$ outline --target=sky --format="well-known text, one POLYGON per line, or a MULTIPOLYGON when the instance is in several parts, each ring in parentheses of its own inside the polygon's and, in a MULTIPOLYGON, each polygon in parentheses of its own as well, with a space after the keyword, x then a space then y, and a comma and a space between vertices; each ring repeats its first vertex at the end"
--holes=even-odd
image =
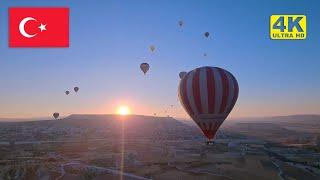
POLYGON ((61 115, 97 113, 102 114, 115 113, 120 104, 129 106, 132 113, 148 115, 155 113, 164 116, 168 114, 179 119, 188 117, 177 100, 178 75, 180 71, 188 71, 201 66, 217 66, 228 70, 237 78, 240 90, 238 100, 230 116, 235 117, 269 116, 299 114, 320 114, 320 12, 320 2, 316 0, 305 1, 291 0, 243 0, 239 1, 225 0, 106 0, 79 0, 75 1, 57 0, 53 1, 33 0, 1 0, 0 5, 0 117, 20 118, 41 117, 48 117, 54 112, 60 112, 61 115), (17 6, 64 6, 70 8, 70 48, 8 48, 8 8, 17 6), (269 19, 272 14, 305 14, 307 18, 307 40, 270 40, 269 35, 269 19), (139 68, 141 62, 149 62, 150 70, 145 77, 139 68), (63 91, 72 90, 74 86, 79 86, 81 91, 66 96, 63 91), (155 53, 150 53, 149 45, 156 45, 155 53), (184 25, 181 30, 178 25, 178 20, 184 20, 184 25), (206 39, 202 34, 207 31, 211 33, 210 38, 206 39), (202 56, 207 53, 207 57, 202 56))

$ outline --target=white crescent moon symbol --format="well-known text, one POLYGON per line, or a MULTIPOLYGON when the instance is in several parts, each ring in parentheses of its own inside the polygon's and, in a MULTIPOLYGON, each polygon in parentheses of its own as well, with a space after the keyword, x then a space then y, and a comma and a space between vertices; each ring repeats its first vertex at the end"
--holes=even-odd
POLYGON ((37 33, 32 35, 28 34, 25 30, 25 27, 24 27, 27 22, 33 20, 33 21, 37 21, 37 20, 31 17, 27 17, 25 18, 20 22, 19 26, 19 30, 20 32, 24 37, 31 38, 37 35, 37 33))

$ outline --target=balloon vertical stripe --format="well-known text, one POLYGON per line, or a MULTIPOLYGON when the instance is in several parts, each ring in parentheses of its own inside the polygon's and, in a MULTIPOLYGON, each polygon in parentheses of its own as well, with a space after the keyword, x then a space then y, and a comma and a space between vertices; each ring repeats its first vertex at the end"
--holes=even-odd
POLYGON ((183 103, 185 106, 189 115, 192 117, 194 114, 192 109, 191 109, 189 101, 187 97, 188 97, 187 92, 187 80, 190 74, 189 73, 183 78, 182 83, 182 91, 181 95, 182 94, 181 98, 183 101, 183 103))
POLYGON ((200 74, 200 69, 196 69, 194 73, 194 75, 192 83, 192 88, 193 92, 194 100, 198 113, 202 114, 201 100, 200 91, 200 86, 199 82, 200 74))
POLYGON ((200 72, 199 76, 201 77, 199 77, 200 95, 201 101, 202 113, 207 114, 208 114, 209 110, 208 109, 209 105, 208 107, 208 95, 207 78, 207 73, 205 68, 199 70, 200 72))
POLYGON ((233 80, 231 75, 230 73, 226 73, 227 79, 229 86, 228 91, 227 102, 226 107, 223 112, 224 113, 230 112, 229 111, 229 110, 233 102, 232 101, 235 95, 234 90, 235 87, 234 86, 233 80))
POLYGON ((239 92, 239 88, 238 83, 234 76, 231 74, 230 74, 233 80, 234 89, 233 96, 234 94, 232 101, 232 103, 227 113, 228 114, 230 113, 234 106, 237 100, 239 92))
POLYGON ((215 105, 214 114, 219 114, 219 112, 221 108, 220 108, 222 103, 223 89, 222 82, 222 78, 219 72, 218 68, 212 68, 214 74, 215 80, 214 85, 215 83, 215 105))
POLYGON ((223 113, 225 109, 227 104, 227 100, 229 92, 229 82, 225 73, 222 69, 218 68, 220 75, 222 79, 222 88, 223 86, 222 94, 223 92, 222 96, 222 100, 219 113, 223 113))
POLYGON ((192 110, 194 114, 198 114, 198 111, 195 104, 195 99, 193 95, 192 83, 195 72, 196 71, 191 71, 189 75, 189 78, 187 78, 187 95, 188 101, 192 110))
POLYGON ((215 79, 212 68, 206 67, 207 79, 208 98, 208 104, 209 114, 214 113, 215 107, 215 79))

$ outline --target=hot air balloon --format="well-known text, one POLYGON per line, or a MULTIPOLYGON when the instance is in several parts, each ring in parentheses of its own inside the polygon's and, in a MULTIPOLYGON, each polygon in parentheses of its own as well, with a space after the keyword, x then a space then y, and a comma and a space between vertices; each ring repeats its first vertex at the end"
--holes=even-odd
POLYGON ((70 92, 69 91, 65 91, 65 94, 68 95, 69 95, 70 92))
POLYGON ((181 79, 188 73, 184 71, 180 72, 179 75, 180 79, 181 79))
POLYGON ((207 55, 206 53, 203 54, 205 58, 207 55))
POLYGON ((210 34, 209 32, 205 32, 204 35, 207 39, 208 38, 210 34))
POLYGON ((178 22, 179 26, 182 27, 183 25, 183 21, 181 20, 179 21, 178 22))
POLYGON ((150 48, 151 52, 154 52, 155 48, 155 47, 156 46, 152 45, 148 48, 150 48))
POLYGON ((54 112, 56 113, 53 113, 53 116, 56 120, 59 116, 59 113, 58 112, 54 112))
POLYGON ((149 64, 147 63, 142 63, 140 66, 141 71, 142 70, 145 75, 149 69, 149 64))
POLYGON ((213 144, 212 138, 213 139, 218 129, 227 117, 233 108, 237 100, 238 96, 239 89, 237 81, 233 75, 229 72, 221 68, 215 67, 201 67, 193 70, 187 73, 185 77, 180 81, 178 91, 181 104, 188 114, 200 128, 205 136, 208 138, 207 144, 213 144))
POLYGON ((77 92, 79 91, 79 87, 74 87, 74 91, 77 92))

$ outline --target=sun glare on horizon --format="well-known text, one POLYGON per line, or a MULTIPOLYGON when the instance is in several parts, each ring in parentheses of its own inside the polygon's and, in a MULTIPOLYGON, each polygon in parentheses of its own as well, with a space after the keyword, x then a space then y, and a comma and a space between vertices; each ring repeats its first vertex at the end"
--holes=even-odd
POLYGON ((120 105, 122 106, 119 106, 117 110, 117 114, 122 115, 122 116, 129 115, 131 112, 129 107, 124 105, 120 105))

